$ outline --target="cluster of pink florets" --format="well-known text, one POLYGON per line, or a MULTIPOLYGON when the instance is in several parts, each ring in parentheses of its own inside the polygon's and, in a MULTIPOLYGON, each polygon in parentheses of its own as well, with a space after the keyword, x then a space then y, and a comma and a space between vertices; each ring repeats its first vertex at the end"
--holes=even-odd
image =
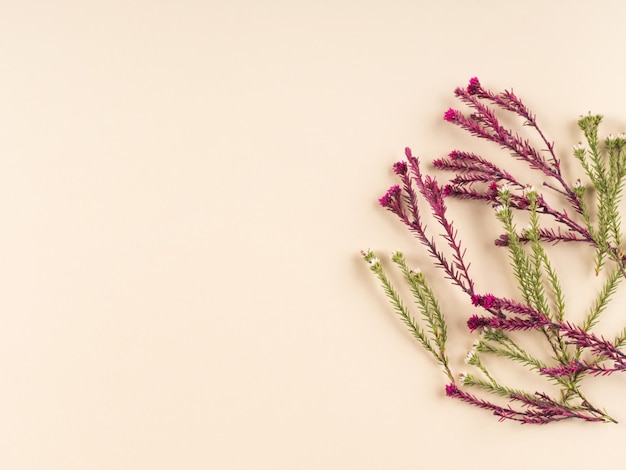
POLYGON ((400 175, 404 175, 406 174, 408 169, 407 164, 405 161, 398 161, 400 162, 396 162, 393 166, 393 170, 395 174, 400 175))
POLYGON ((498 307, 498 302, 496 298, 493 294, 488 294, 484 295, 472 295, 471 301, 474 306, 479 306, 485 308, 485 309, 496 308, 498 307))
POLYGON ((401 188, 397 185, 393 185, 379 200, 379 204, 384 207, 391 207, 394 203, 398 201, 399 196, 401 192, 401 188))

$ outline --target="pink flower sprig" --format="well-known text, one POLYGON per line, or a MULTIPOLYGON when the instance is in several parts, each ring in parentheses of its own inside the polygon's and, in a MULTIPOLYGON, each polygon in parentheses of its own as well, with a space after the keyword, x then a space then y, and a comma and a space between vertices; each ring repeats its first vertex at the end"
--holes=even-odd
MULTIPOLYGON (((551 228, 540 228, 538 236, 539 241, 555 244, 562 242, 590 242, 587 238, 582 237, 571 231, 565 232, 559 227, 556 230, 551 228)), ((502 234, 494 242, 496 246, 505 247, 509 245, 509 239, 508 234, 502 234)), ((530 237, 523 233, 519 233, 518 236, 519 241, 523 243, 531 241, 530 237)))
POLYGON ((497 188, 494 192, 491 188, 485 191, 479 191, 473 188, 469 188, 451 185, 452 184, 446 184, 442 190, 444 197, 451 197, 462 200, 482 200, 487 201, 493 204, 497 204, 497 197, 498 193, 497 188))
POLYGON ((506 420, 523 421, 520 415, 523 414, 512 409, 499 406, 470 394, 459 389, 455 383, 449 383, 445 388, 447 397, 458 399, 474 406, 491 411, 492 411, 495 416, 499 417, 500 421, 506 420))
MULTIPOLYGON (((494 296, 494 295, 490 293, 485 295, 480 295, 474 294, 471 298, 472 305, 483 308, 492 314, 502 318, 506 318, 506 313, 510 313, 525 316, 529 319, 542 320, 549 322, 549 318, 545 315, 534 308, 528 305, 507 298, 494 296)), ((558 325, 551 323, 551 325, 559 327, 558 325)))
POLYGON ((446 396, 457 399, 474 406, 490 411, 502 421, 507 420, 515 421, 525 424, 544 424, 571 419, 578 419, 591 422, 604 422, 602 415, 598 416, 591 415, 581 410, 577 410, 573 407, 560 404, 543 393, 537 393, 535 397, 513 392, 509 396, 512 402, 518 402, 527 409, 515 410, 511 406, 503 407, 482 399, 463 391, 455 383, 446 384, 446 396))
POLYGON ((516 314, 531 316, 543 315, 535 309, 525 304, 509 299, 502 297, 497 297, 492 294, 488 294, 483 296, 473 296, 472 301, 473 305, 483 307, 487 309, 494 308, 516 314))
POLYGON ((582 349, 589 349, 594 355, 614 361, 617 365, 626 365, 626 354, 621 351, 611 342, 590 332, 586 331, 582 328, 567 322, 560 325, 559 326, 561 332, 567 339, 570 343, 575 345, 582 349))
POLYGON ((536 392, 535 397, 528 397, 527 395, 514 393, 509 397, 513 400, 517 400, 530 409, 527 412, 529 419, 523 423, 544 424, 555 421, 559 421, 567 419, 581 419, 585 421, 596 422, 604 422, 605 419, 600 411, 595 409, 587 410, 601 415, 599 416, 589 415, 584 412, 585 410, 578 410, 574 407, 565 405, 554 400, 544 393, 536 392))
POLYGON ((403 184, 402 189, 397 185, 392 186, 379 201, 382 206, 396 215, 409 229, 427 249, 431 255, 436 261, 436 265, 443 269, 447 278, 451 280, 470 296, 474 294, 474 283, 468 272, 469 266, 464 259, 464 251, 451 221, 447 218, 443 192, 437 181, 429 176, 424 177, 421 172, 419 159, 412 155, 411 149, 405 148, 405 154, 408 161, 394 163, 394 171, 400 178, 403 184), (438 247, 434 239, 426 234, 418 205, 418 192, 430 206, 433 215, 443 229, 441 235, 453 252, 453 259, 451 263, 438 247))
POLYGON ((582 373, 588 373, 595 376, 600 376, 609 375, 615 372, 622 372, 626 370, 626 364, 614 364, 609 367, 603 365, 597 362, 591 363, 584 361, 576 360, 567 364, 549 368, 544 368, 540 369, 540 373, 553 377, 570 377, 582 373))
POLYGON ((480 328, 491 328, 504 331, 533 330, 539 330, 545 327, 553 326, 553 322, 541 315, 537 315, 529 316, 525 318, 517 317, 502 318, 498 317, 482 317, 474 315, 468 319, 467 324, 468 327, 472 332, 480 328))

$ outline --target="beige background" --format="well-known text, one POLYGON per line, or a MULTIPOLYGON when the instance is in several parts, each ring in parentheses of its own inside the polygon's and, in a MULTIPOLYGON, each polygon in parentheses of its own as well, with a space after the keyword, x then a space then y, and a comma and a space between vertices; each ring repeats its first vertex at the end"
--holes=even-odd
MULTIPOLYGON (((488 414, 448 400, 443 395, 444 378, 404 331, 357 253, 368 246, 386 252, 415 247, 409 236, 375 201, 394 180, 389 168, 408 144, 427 161, 473 141, 442 121, 441 113, 455 102, 451 91, 475 74, 496 90, 511 86, 535 109, 562 156, 578 141, 575 118, 590 110, 607 115, 606 132, 626 130, 623 34, 625 7, 622 2, 382 1, 25 1, 0 1, 0 312, 0 469, 413 469, 452 468, 580 468, 621 462, 626 431, 625 378, 603 379, 589 391, 625 424, 528 427, 498 422, 488 414)), ((482 255, 491 238, 467 235, 481 287, 503 284, 498 259, 482 255)), ((472 221, 489 219, 475 206, 456 207, 460 229, 472 231, 472 221)), ((594 284, 584 268, 569 298, 575 306, 594 284)), ((577 251, 564 251, 565 263, 578 259, 577 251)), ((456 304, 441 282, 447 308, 456 304)), ((414 250, 412 260, 427 262, 421 250, 414 250)), ((464 311, 453 326, 460 330, 464 311)))

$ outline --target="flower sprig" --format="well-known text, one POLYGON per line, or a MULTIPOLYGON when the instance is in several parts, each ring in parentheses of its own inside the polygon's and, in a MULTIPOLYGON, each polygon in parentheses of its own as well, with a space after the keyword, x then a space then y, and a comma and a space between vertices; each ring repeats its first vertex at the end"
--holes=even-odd
POLYGON ((448 396, 491 412, 501 420, 540 424, 572 419, 594 422, 616 422, 606 411, 594 405, 581 390, 585 379, 626 371, 626 328, 612 341, 592 332, 626 274, 626 265, 619 207, 626 175, 626 135, 609 136, 601 142, 598 132, 602 117, 598 115, 584 116, 577 122, 586 142, 573 146, 573 158, 580 163, 580 175, 572 184, 563 173, 553 143, 546 138, 535 116, 512 91, 494 92, 483 87, 477 78, 472 78, 467 86, 455 89, 455 95, 469 110, 469 114, 450 107, 444 114, 444 120, 479 138, 495 143, 515 159, 525 163, 543 182, 538 188, 495 162, 469 151, 453 150, 446 157, 433 160, 434 168, 454 174, 445 185, 422 172, 420 159, 407 147, 404 160, 392 166, 401 183, 394 185, 379 199, 380 205, 394 214, 418 240, 447 280, 462 292, 471 308, 481 308, 482 314, 464 314, 469 334, 480 333, 464 361, 480 374, 453 374, 447 348, 447 319, 452 314, 444 312, 422 272, 409 268, 403 253, 394 252, 390 259, 401 271, 419 313, 415 318, 390 280, 382 263, 370 249, 362 254, 382 285, 395 310, 421 345, 438 362, 449 382, 445 389, 448 396), (478 201, 490 206, 503 231, 495 240, 495 245, 508 251, 510 266, 519 291, 519 298, 511 298, 493 293, 478 292, 462 242, 444 203, 447 198, 478 201), (610 264, 602 286, 580 325, 569 320, 564 287, 544 246, 561 242, 578 244, 581 250, 591 250, 596 276, 610 264), (536 373, 554 388, 554 396, 539 391, 531 392, 504 385, 485 364, 483 356, 492 356, 515 362, 536 373), (530 127, 542 144, 541 150, 519 132, 502 124, 499 114, 505 112, 521 118, 524 126, 530 127), (536 357, 523 346, 526 335, 538 338, 546 345, 547 358, 536 357), (420 206, 421 201, 425 203, 439 228, 435 234, 428 232, 420 206), (477 388, 487 399, 467 392, 464 388, 477 388), (521 215, 528 223, 521 230, 519 222, 521 215), (504 398, 509 403, 497 403, 504 398))

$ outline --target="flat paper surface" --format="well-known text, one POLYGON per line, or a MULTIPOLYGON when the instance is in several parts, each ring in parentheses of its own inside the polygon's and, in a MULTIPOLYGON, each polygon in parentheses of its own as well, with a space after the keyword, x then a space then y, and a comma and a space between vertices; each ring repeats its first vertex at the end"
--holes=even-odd
MULTIPOLYGON (((491 89, 512 88, 537 115, 572 178, 577 176, 570 148, 582 138, 575 124, 579 116, 590 111, 605 114, 604 133, 626 131, 626 97, 622 51, 625 4, 616 2, 285 1, 100 1, 0 2, 0 381, 0 468, 7 470, 138 469, 379 469, 492 468, 587 468, 620 462, 626 429, 626 377, 600 378, 587 391, 623 425, 571 423, 538 427, 501 423, 487 413, 445 398, 445 377, 402 327, 358 252, 370 246, 383 256, 399 248, 428 274, 454 318, 452 330, 460 333, 471 309, 431 268, 424 251, 376 201, 395 180, 390 168, 410 145, 426 164, 455 148, 484 149, 497 158, 510 158, 504 152, 476 141, 442 119, 443 111, 457 104, 451 91, 476 75, 491 89)), ((452 205, 481 289, 513 293, 502 252, 493 252, 492 239, 497 231, 490 213, 477 205, 452 205)), ((569 306, 580 316, 597 285, 576 249, 555 250, 567 274, 569 306)), ((626 324, 623 308, 626 292, 621 290, 606 318, 606 332, 626 324)), ((470 343, 458 335, 457 370, 470 343)))

